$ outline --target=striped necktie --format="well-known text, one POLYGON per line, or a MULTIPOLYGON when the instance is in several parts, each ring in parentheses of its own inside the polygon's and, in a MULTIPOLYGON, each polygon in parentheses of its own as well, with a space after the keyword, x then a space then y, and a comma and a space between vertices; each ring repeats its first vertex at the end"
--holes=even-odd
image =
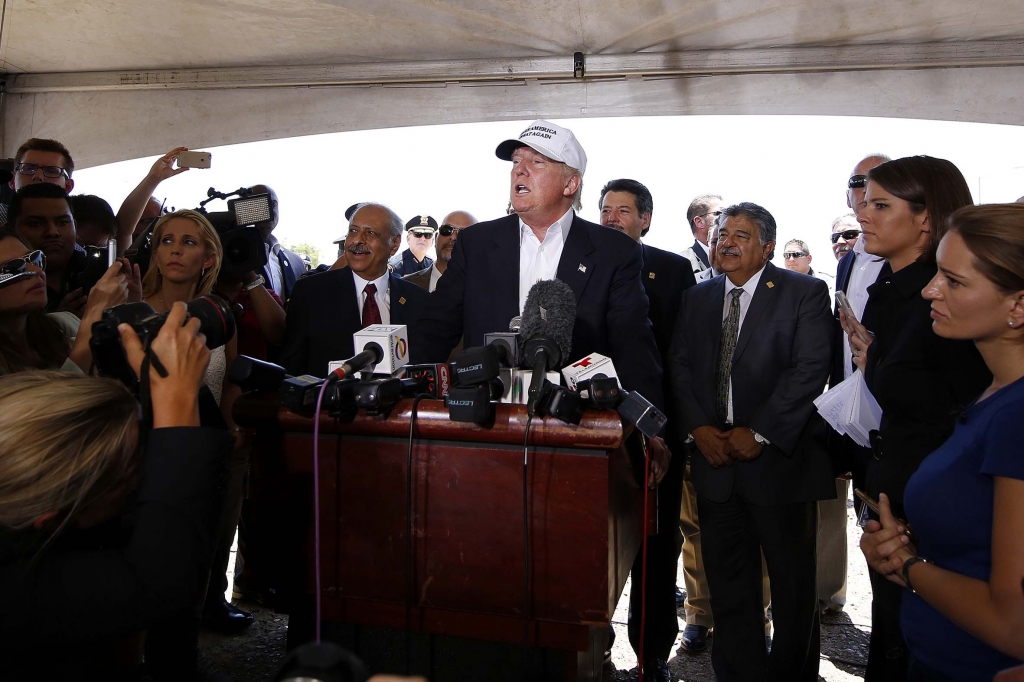
POLYGON ((720 350, 716 376, 716 413, 721 423, 726 423, 728 418, 728 406, 732 360, 737 341, 740 316, 740 297, 743 292, 743 288, 735 288, 730 292, 732 297, 728 314, 723 322, 721 336, 720 350))

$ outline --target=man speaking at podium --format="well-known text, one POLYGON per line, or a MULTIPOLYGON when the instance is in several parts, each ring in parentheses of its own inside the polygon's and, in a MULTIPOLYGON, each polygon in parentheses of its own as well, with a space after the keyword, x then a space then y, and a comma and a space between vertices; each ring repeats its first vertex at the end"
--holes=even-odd
POLYGON ((502 142, 495 151, 498 158, 512 162, 511 187, 512 215, 471 226, 459 234, 449 265, 410 332, 410 352, 414 363, 444 362, 464 334, 466 348, 483 345, 484 334, 508 330, 510 319, 521 314, 530 288, 539 280, 560 279, 575 293, 577 314, 572 337, 572 360, 596 352, 611 357, 624 388, 637 391, 662 409, 661 363, 648 316, 648 300, 640 281, 641 246, 623 234, 577 217, 587 159, 584 151, 570 130, 540 119, 525 129, 518 139, 502 142))

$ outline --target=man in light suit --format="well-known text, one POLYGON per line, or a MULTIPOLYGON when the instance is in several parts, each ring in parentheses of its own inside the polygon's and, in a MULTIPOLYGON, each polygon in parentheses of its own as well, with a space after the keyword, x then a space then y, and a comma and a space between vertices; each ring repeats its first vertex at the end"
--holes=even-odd
POLYGON ((412 324, 427 295, 423 289, 389 272, 387 267, 388 259, 399 248, 403 226, 397 215, 385 206, 368 203, 361 205, 351 218, 345 244, 348 266, 339 269, 310 275, 298 281, 288 308, 285 336, 278 362, 292 375, 309 374, 325 378, 331 361, 348 359, 354 355, 353 334, 371 324, 412 324))
POLYGON ((469 227, 460 233, 449 263, 411 332, 410 352, 413 363, 444 362, 463 335, 466 347, 481 346, 485 333, 508 330, 510 320, 521 313, 529 290, 538 280, 558 279, 570 286, 577 300, 570 361, 597 352, 612 358, 624 389, 638 391, 655 405, 662 406, 661 363, 648 316, 648 300, 640 280, 641 246, 624 234, 581 219, 573 211, 578 208, 587 156, 571 131, 548 121, 535 121, 517 139, 504 141, 495 151, 499 158, 512 161, 511 188, 513 215, 469 227))
POLYGON ((834 476, 824 445, 824 427, 812 402, 822 392, 829 374, 832 321, 826 285, 822 281, 782 270, 771 264, 777 227, 770 213, 756 204, 744 203, 725 208, 720 219, 717 253, 722 274, 685 291, 670 353, 670 378, 676 403, 673 417, 693 441, 692 482, 698 498, 703 554, 716 626, 712 660, 717 680, 816 681, 820 646, 815 577, 816 501, 835 496, 834 476), (763 634, 761 555, 763 551, 771 582, 775 639, 768 655, 763 634))

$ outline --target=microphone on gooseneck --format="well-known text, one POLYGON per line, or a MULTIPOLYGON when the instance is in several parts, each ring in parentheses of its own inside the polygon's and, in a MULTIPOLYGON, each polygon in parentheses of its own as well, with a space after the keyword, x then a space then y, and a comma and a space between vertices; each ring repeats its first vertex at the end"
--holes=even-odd
POLYGON ((536 414, 539 402, 549 385, 545 375, 548 371, 561 369, 568 361, 576 312, 575 294, 567 284, 557 279, 537 281, 530 289, 523 310, 520 333, 523 344, 521 360, 524 368, 533 370, 527 405, 528 413, 531 417, 536 414))

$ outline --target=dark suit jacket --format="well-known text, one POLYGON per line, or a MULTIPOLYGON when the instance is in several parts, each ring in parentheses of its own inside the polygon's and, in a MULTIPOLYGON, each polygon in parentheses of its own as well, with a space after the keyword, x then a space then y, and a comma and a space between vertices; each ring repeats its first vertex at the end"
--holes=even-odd
POLYGON ((946 441, 953 431, 957 414, 989 385, 992 376, 972 341, 939 337, 933 330, 929 303, 920 293, 937 271, 936 265, 915 262, 894 273, 884 275, 868 288, 869 298, 864 315, 864 324, 875 333, 874 342, 868 347, 864 377, 868 387, 882 409, 879 432, 873 432, 873 456, 868 462, 866 492, 877 499, 878 492, 886 492, 897 516, 903 515, 903 495, 907 482, 925 457, 946 441))
MULTIPOLYGON (((839 319, 839 308, 837 302, 834 308, 834 330, 832 340, 833 351, 832 364, 830 372, 829 386, 833 387, 845 380, 844 355, 844 345, 846 341, 846 335, 843 331, 839 319)), ((842 257, 838 263, 835 286, 835 290, 846 292, 849 284, 855 258, 857 254, 851 250, 842 257)))
MULTIPOLYGON (((641 279, 649 301, 648 317, 652 325, 657 347, 664 367, 668 367, 668 354, 673 331, 679 312, 683 292, 697 283, 689 261, 683 256, 643 244, 642 249, 641 279)), ((671 414, 673 404, 667 370, 663 375, 662 383, 667 414, 671 414)), ((669 426, 670 433, 674 430, 671 420, 669 426)))
POLYGON ((708 256, 701 244, 696 239, 692 247, 692 248, 695 255, 703 264, 706 269, 711 267, 708 256))
POLYGON ((429 292, 429 284, 433 269, 433 266, 431 268, 419 271, 403 276, 403 279, 408 282, 412 283, 424 290, 429 292))
MULTIPOLYGON (((611 357, 624 388, 638 391, 658 407, 663 407, 660 360, 648 316, 648 300, 640 281, 641 245, 620 232, 574 217, 563 249, 556 275, 575 292, 577 310, 569 361, 596 352, 611 357)), ((466 347, 482 346, 484 333, 507 330, 511 319, 519 314, 519 271, 520 235, 519 218, 514 215, 472 226, 460 233, 449 265, 411 332, 410 347, 413 362, 444 362, 463 334, 466 347)))
MULTIPOLYGON (((309 276, 298 281, 287 311, 287 322, 285 336, 278 362, 292 375, 310 374, 319 377, 327 376, 329 361, 348 359, 355 354, 352 336, 362 328, 352 270, 348 267, 309 276)), ((391 273, 390 278, 390 322, 396 325, 411 325, 428 295, 422 289, 391 273)))
MULTIPOLYGON (((813 400, 820 395, 828 379, 831 351, 832 318, 826 283, 816 278, 780 269, 769 263, 763 272, 744 319, 733 356, 732 375, 734 426, 747 426, 771 442, 754 462, 732 462, 731 466, 713 469, 702 455, 695 452, 691 458, 692 479, 696 493, 710 500, 724 503, 734 492, 751 504, 774 505, 835 498, 834 476, 825 447, 825 426, 813 407, 813 400)), ((677 406, 674 415, 683 434, 708 424, 723 429, 716 416, 716 375, 722 325, 726 274, 686 290, 670 349, 670 377, 677 406)))

